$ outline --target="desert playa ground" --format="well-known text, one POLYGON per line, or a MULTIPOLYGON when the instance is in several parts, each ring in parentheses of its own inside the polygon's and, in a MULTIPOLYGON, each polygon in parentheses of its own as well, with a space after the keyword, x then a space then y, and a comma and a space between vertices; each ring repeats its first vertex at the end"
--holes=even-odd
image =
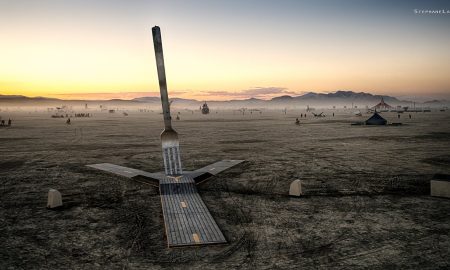
POLYGON ((325 118, 300 118, 300 126, 293 124, 303 111, 269 111, 242 114, 222 111, 208 115, 181 111, 181 120, 173 122, 180 135, 183 165, 186 169, 193 170, 223 159, 246 159, 244 163, 199 185, 199 192, 228 241, 226 245, 169 249, 166 244, 160 199, 157 188, 90 168, 84 165, 105 162, 155 172, 163 169, 159 135, 163 127, 161 114, 153 112, 139 112, 135 110, 124 116, 120 111, 113 114, 94 112, 92 118, 72 118, 72 125, 65 125, 65 119, 56 119, 44 112, 0 112, 4 119, 12 117, 12 127, 0 129, 0 269, 244 269, 389 268, 444 269, 450 267, 450 199, 429 197, 429 182, 435 173, 450 174, 450 112, 413 113, 410 120, 408 114, 382 113, 390 122, 402 122, 403 126, 350 126, 352 122, 366 120, 370 115, 356 116, 350 111, 337 111, 334 118, 328 110, 325 118), (51 188, 58 189, 63 194, 64 208, 57 210, 46 210, 47 191, 51 188), (305 196, 298 198, 288 197, 289 184, 296 179, 302 179, 305 196))

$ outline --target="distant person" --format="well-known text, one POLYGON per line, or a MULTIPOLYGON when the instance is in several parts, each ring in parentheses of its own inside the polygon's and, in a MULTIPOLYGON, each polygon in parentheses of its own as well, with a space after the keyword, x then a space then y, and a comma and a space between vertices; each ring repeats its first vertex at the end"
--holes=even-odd
POLYGON ((303 114, 301 114, 301 118, 303 118, 303 114))
POLYGON ((0 125, 3 126, 5 125, 5 120, 1 120, 1 124, 0 125))
POLYGON ((10 118, 8 121, 8 126, 11 126, 11 122, 12 122, 10 118))
POLYGON ((409 118, 410 120, 412 116, 410 115, 412 114, 409 114, 409 118))
POLYGON ((332 115, 333 115, 333 118, 335 116, 334 111, 332 115))
POLYGON ((398 114, 398 119, 400 119, 400 114, 398 114))
POLYGON ((69 117, 66 122, 66 124, 70 125, 71 123, 71 121, 69 117))
POLYGON ((297 117, 295 123, 296 125, 300 125, 299 119, 297 117))

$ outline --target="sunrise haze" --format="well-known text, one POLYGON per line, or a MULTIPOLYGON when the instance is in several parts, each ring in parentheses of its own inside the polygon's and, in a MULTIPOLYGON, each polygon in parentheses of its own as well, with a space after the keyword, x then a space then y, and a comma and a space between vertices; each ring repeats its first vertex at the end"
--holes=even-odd
POLYGON ((207 1, 9 1, 1 0, 0 5, 0 94, 55 97, 65 99, 78 98, 87 99, 120 98, 128 99, 144 96, 158 96, 159 89, 150 27, 157 25, 161 27, 169 92, 173 96, 209 100, 240 99, 254 97, 265 99, 282 95, 300 95, 307 92, 329 92, 343 89, 396 96, 450 96, 450 31, 450 14, 417 14, 414 9, 450 9, 449 2, 439 1, 207 1))

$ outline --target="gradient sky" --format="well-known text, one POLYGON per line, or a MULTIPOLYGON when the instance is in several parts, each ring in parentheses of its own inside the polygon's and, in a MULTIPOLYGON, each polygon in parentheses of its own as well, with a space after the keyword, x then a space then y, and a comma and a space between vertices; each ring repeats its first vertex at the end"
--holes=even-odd
POLYGON ((42 0, 0 0, 0 94, 17 94, 31 96, 48 96, 62 98, 128 98, 159 95, 158 82, 150 27, 157 25, 161 27, 169 92, 171 96, 209 100, 216 99, 268 98, 285 94, 298 95, 307 92, 332 92, 338 90, 362 91, 404 97, 425 96, 450 97, 450 14, 415 14, 414 9, 424 10, 439 9, 450 10, 450 1, 425 1, 303 0, 202 0, 129 1, 121 0, 88 1, 42 0))

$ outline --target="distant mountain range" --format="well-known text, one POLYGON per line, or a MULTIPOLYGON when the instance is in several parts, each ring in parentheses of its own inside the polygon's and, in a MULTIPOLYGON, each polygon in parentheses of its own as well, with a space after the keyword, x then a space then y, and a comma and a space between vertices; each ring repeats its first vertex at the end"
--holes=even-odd
MULTIPOLYGON (((399 105, 411 105, 411 101, 400 100, 395 97, 390 96, 374 95, 369 93, 348 91, 337 91, 332 93, 316 93, 312 92, 299 96, 293 96, 285 95, 266 100, 254 98, 239 100, 217 101, 207 101, 211 106, 235 108, 248 107, 278 107, 315 106, 349 106, 353 104, 359 106, 372 106, 376 104, 383 98, 385 102, 394 106, 399 105)), ((34 97, 33 98, 19 95, 0 95, 0 104, 7 105, 9 104, 14 105, 24 104, 33 105, 72 104, 71 105, 83 103, 89 104, 98 103, 108 105, 130 105, 139 106, 144 104, 160 106, 160 97, 145 97, 135 98, 131 100, 114 99, 108 100, 63 100, 54 98, 34 97)), ((204 102, 193 99, 173 98, 171 100, 175 107, 190 107, 197 108, 204 102)), ((432 100, 422 103, 428 105, 445 105, 450 103, 448 100, 432 100)))
POLYGON ((329 99, 342 100, 351 100, 356 102, 359 101, 378 101, 384 98, 385 102, 401 102, 397 98, 389 96, 375 95, 368 93, 361 92, 357 93, 352 91, 336 91, 338 92, 325 94, 319 93, 315 93, 311 92, 304 95, 300 97, 304 100, 321 100, 325 99, 331 100, 329 99))
POLYGON ((425 100, 424 104, 429 104, 440 105, 438 104, 444 105, 450 103, 450 101, 444 99, 438 100, 434 99, 436 100, 426 101, 425 100))
POLYGON ((287 95, 273 98, 272 101, 280 102, 291 101, 312 101, 310 102, 319 101, 349 102, 373 102, 380 101, 383 97, 386 102, 402 102, 394 97, 388 96, 374 95, 369 93, 359 92, 359 93, 351 91, 337 91, 333 93, 318 93, 310 92, 306 94, 299 96, 293 97, 287 95))
POLYGON ((0 100, 24 101, 27 100, 33 101, 42 100, 59 100, 54 98, 38 97, 28 97, 21 95, 1 95, 0 93, 0 100))

